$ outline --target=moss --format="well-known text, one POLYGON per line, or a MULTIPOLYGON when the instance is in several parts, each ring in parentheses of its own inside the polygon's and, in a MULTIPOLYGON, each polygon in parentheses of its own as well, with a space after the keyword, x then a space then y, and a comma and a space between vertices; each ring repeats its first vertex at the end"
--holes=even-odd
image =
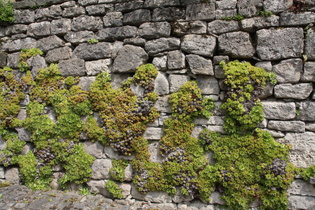
POLYGON ((18 66, 20 70, 20 71, 25 72, 30 68, 27 62, 28 59, 35 56, 40 55, 44 54, 43 53, 40 49, 36 48, 33 48, 29 49, 23 49, 20 54, 20 57, 18 62, 18 66))
POLYGON ((11 23, 14 21, 14 10, 13 6, 11 2, 7 0, 0 0, 0 24, 11 23))
POLYGON ((116 159, 112 160, 112 165, 113 165, 111 169, 110 170, 110 174, 111 178, 117 181, 123 182, 125 177, 125 169, 128 165, 129 161, 123 159, 115 160, 116 159))
POLYGON ((105 187, 108 191, 114 198, 118 198, 119 199, 123 198, 122 191, 122 189, 118 187, 118 186, 114 181, 110 180, 109 180, 105 183, 105 187))

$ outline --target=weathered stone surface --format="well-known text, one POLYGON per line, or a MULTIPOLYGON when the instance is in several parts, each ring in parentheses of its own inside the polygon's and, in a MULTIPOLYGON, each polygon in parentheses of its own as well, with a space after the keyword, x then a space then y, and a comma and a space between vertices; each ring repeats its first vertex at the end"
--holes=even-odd
POLYGON ((168 70, 182 69, 186 67, 185 58, 185 56, 181 51, 177 50, 176 51, 172 51, 168 53, 167 58, 167 64, 168 70))
POLYGON ((45 59, 39 55, 36 56, 31 58, 27 60, 28 65, 31 67, 31 72, 34 79, 37 75, 38 70, 44 68, 48 67, 47 66, 45 59))
POLYGON ((116 89, 120 86, 123 81, 125 81, 128 77, 132 77, 131 76, 130 74, 111 74, 111 83, 112 87, 116 89))
POLYGON ((297 166, 305 168, 315 164, 315 134, 311 132, 306 132, 304 133, 287 133, 285 137, 284 138, 284 143, 293 145, 292 146, 292 148, 289 153, 289 158, 290 162, 297 166))
POLYGON ((3 35, 1 35, 1 31, 0 33, 0 37, 1 36, 8 35, 18 34, 27 32, 28 26, 23 24, 15 24, 10 26, 9 26, 5 28, 3 28, 4 35, 3 33, 3 35))
POLYGON ((143 136, 144 136, 145 139, 152 140, 158 140, 163 136, 163 132, 162 128, 150 127, 148 127, 145 132, 143 136))
POLYGON ((180 4, 180 0, 147 0, 146 2, 145 0, 144 7, 153 8, 157 7, 174 6, 179 6, 180 4))
POLYGON ((65 60, 71 58, 72 56, 72 49, 66 46, 67 47, 56 48, 48 51, 45 58, 48 63, 55 63, 61 60, 65 60))
POLYGON ((272 71, 272 63, 269 61, 260 61, 262 62, 258 62, 254 65, 257 67, 263 68, 264 69, 268 71, 272 71))
POLYGON ((51 7, 45 8, 40 8, 36 10, 35 17, 36 21, 43 20, 49 20, 54 19, 59 17, 57 16, 61 16, 63 12, 60 6, 61 5, 52 5, 51 7))
POLYGON ((84 150, 89 154, 95 157, 95 158, 102 159, 100 158, 105 158, 104 150, 104 146, 99 143, 100 142, 95 142, 85 141, 84 144, 84 150))
POLYGON ((85 62, 85 66, 87 74, 87 75, 91 76, 95 76, 99 74, 104 71, 110 73, 109 68, 111 64, 111 59, 102 59, 100 60, 85 62))
POLYGON ((4 179, 5 178, 4 173, 4 167, 0 167, 0 179, 4 179))
POLYGON ((304 69, 302 77, 301 76, 301 81, 306 82, 314 82, 315 80, 315 62, 305 62, 304 67, 304 69))
POLYGON ((250 37, 248 33, 244 32, 230 32, 232 33, 227 33, 219 36, 218 40, 219 44, 219 51, 223 53, 221 54, 232 56, 230 57, 239 58, 251 58, 255 53, 255 48, 254 48, 250 37))
POLYGON ((179 49, 180 44, 180 40, 176 38, 159 38, 161 39, 157 39, 146 42, 145 47, 145 49, 151 57, 159 53, 166 51, 175 50, 179 49))
POLYGON ((302 99, 306 99, 310 95, 313 90, 313 85, 310 83, 300 83, 298 84, 280 84, 275 86, 274 89, 274 94, 276 98, 283 98, 302 99))
POLYGON ((92 178, 95 179, 106 179, 110 178, 110 176, 109 171, 112 166, 112 160, 108 159, 96 159, 93 164, 92 167, 92 178))
POLYGON ((20 54, 19 52, 17 53, 13 53, 8 55, 7 60, 7 66, 11 68, 18 68, 18 63, 20 54))
POLYGON ((62 75, 65 76, 84 76, 86 72, 85 71, 85 63, 83 59, 73 58, 72 59, 66 60, 61 60, 59 63, 59 69, 62 75))
POLYGON ((280 15, 280 25, 283 26, 292 26, 305 25, 315 22, 315 13, 309 12, 296 13, 290 12, 285 12, 280 15))
POLYGON ((184 36, 182 41, 181 48, 184 52, 201 55, 204 56, 208 57, 212 57, 213 55, 214 50, 216 46, 216 38, 210 35, 188 35, 184 36))
POLYGON ((158 99, 155 104, 154 106, 159 112, 166 113, 170 113, 172 112, 170 106, 169 101, 168 103, 169 97, 170 96, 161 96, 163 97, 158 97, 158 99))
POLYGON ((197 55, 187 55, 186 58, 187 61, 190 69, 192 73, 198 75, 198 74, 205 75, 214 75, 213 67, 212 62, 210 59, 207 59, 197 55))
POLYGON ((287 102, 289 103, 283 102, 264 101, 262 102, 264 109, 264 114, 265 118, 270 119, 281 120, 285 120, 294 119, 296 115, 296 107, 294 102, 287 102))
POLYGON ((139 46, 144 46, 146 42, 146 40, 140 37, 133 37, 135 38, 130 38, 124 39, 124 44, 129 44, 139 46))
POLYGON ((186 196, 182 194, 179 188, 175 189, 177 190, 175 195, 173 197, 173 199, 172 197, 174 203, 187 203, 193 200, 194 198, 194 196, 190 195, 186 196))
POLYGON ((100 40, 111 41, 118 40, 122 39, 135 37, 137 33, 137 27, 133 26, 123 26, 121 27, 105 28, 98 31, 96 34, 97 39, 100 40))
POLYGON ((262 0, 238 0, 237 5, 238 9, 238 13, 241 15, 246 16, 244 17, 249 17, 257 15, 260 10, 261 10, 262 6, 262 0))
POLYGON ((73 18, 72 23, 72 30, 75 31, 82 31, 86 30, 95 31, 100 30, 103 24, 102 20, 98 17, 82 15, 82 16, 77 17, 73 18))
POLYGON ((79 31, 77 32, 69 32, 64 36, 65 40, 71 43, 77 44, 81 43, 86 42, 90 39, 95 38, 94 35, 95 34, 91 31, 79 31))
POLYGON ((90 180, 92 181, 88 181, 87 184, 89 187, 91 193, 99 193, 107 197, 111 197, 111 195, 105 188, 105 183, 107 183, 103 180, 90 180))
POLYGON ((155 8, 153 11, 152 17, 152 21, 156 22, 161 21, 166 21, 170 22, 185 18, 185 10, 184 8, 176 7, 167 7, 165 8, 155 8))
POLYGON ((114 9, 114 5, 110 4, 96 4, 98 5, 93 5, 85 7, 86 10, 89 15, 104 15, 108 12, 113 10, 114 9))
MULTIPOLYGON (((83 6, 94 4, 97 4, 98 2, 98 0, 78 0, 78 3, 83 6)), ((104 2, 100 2, 98 3, 102 3, 104 2)))
POLYGON ((15 168, 10 168, 6 169, 5 174, 5 179, 8 183, 15 184, 19 184, 20 180, 19 173, 19 169, 14 167, 15 168))
POLYGON ((270 120, 268 124, 268 128, 270 129, 282 131, 297 132, 305 132, 305 123, 301 121, 274 121, 270 120))
MULTIPOLYGON (((82 90, 87 91, 89 91, 91 84, 95 81, 96 77, 80 77, 80 80, 78 84, 82 89, 82 90)), ((88 139, 88 137, 84 137, 84 135, 83 138, 88 139)), ((82 136, 83 135, 85 134, 80 135, 82 136)))
POLYGON ((105 27, 109 27, 122 26, 123 22, 122 24, 123 16, 121 12, 108 12, 103 18, 103 22, 105 27))
POLYGON ((255 30, 264 28, 269 27, 275 27, 279 26, 279 17, 275 15, 271 15, 273 16, 265 17, 255 17, 241 20, 241 27, 243 30, 250 31, 255 31, 255 30))
POLYGON ((311 196, 315 197, 315 186, 311 184, 310 183, 303 180, 297 179, 299 180, 294 180, 291 184, 288 190, 288 193, 292 195, 302 195, 311 196))
POLYGON ((110 58, 112 55, 112 46, 110 43, 104 42, 98 42, 100 43, 92 44, 83 43, 76 47, 74 51, 73 52, 74 56, 86 60, 93 60, 106 58, 110 58))
POLYGON ((299 81, 303 70, 303 63, 301 59, 290 59, 286 60, 282 60, 279 64, 275 64, 272 69, 275 74, 276 72, 276 78, 278 83, 294 83, 299 81))
POLYGON ((55 35, 47 37, 38 40, 36 46, 44 52, 46 52, 55 48, 63 47, 64 45, 64 41, 57 36, 55 35))
POLYGON ((216 16, 215 15, 215 1, 211 0, 207 2, 209 3, 195 4, 191 5, 187 5, 186 10, 186 20, 214 20, 216 16))
MULTIPOLYGON (((132 10, 139 9, 143 8, 143 1, 141 0, 135 0, 133 1, 121 1, 121 3, 117 4, 115 4, 115 11, 124 12, 130 11, 132 10)), ((99 3, 103 2, 105 3, 109 3, 105 1, 108 1, 106 0, 99 0, 99 3)), ((117 2, 115 1, 110 1, 113 2, 117 2)))
POLYGON ((169 83, 165 74, 161 72, 159 72, 155 80, 155 82, 154 91, 159 95, 165 95, 169 94, 169 83))
POLYGON ((123 198, 126 198, 130 195, 131 191, 131 185, 126 183, 119 183, 118 186, 121 190, 122 188, 122 192, 123 198))
POLYGON ((14 23, 33 23, 35 20, 35 12, 30 10, 14 10, 14 23))
POLYGON ((313 131, 314 133, 315 129, 315 123, 309 122, 311 123, 306 123, 305 125, 305 129, 309 131, 313 131))
POLYGON ((240 29, 239 24, 239 22, 237 21, 218 20, 215 20, 213 21, 208 23, 208 33, 211 34, 219 34, 236 31, 240 29))
POLYGON ((315 121, 315 102, 309 101, 302 101, 304 102, 297 103, 298 111, 297 119, 299 119, 305 121, 315 121))
POLYGON ((182 36, 188 34, 206 34, 207 30, 207 24, 205 21, 201 21, 197 20, 198 21, 176 21, 173 23, 172 24, 172 29, 174 34, 178 36, 182 36))
POLYGON ((292 195, 288 197, 288 208, 292 210, 307 209, 314 209, 315 207, 315 197, 303 196, 296 195, 292 195))
POLYGON ((2 52, 0 52, 0 67, 3 67, 7 65, 7 54, 6 54, 2 52))
POLYGON ((265 10, 270 11, 274 13, 276 13, 281 12, 290 8, 293 4, 293 0, 266 0, 263 2, 264 8, 265 10))
POLYGON ((81 15, 85 15, 85 11, 84 7, 78 6, 72 6, 74 7, 69 7, 64 9, 63 12, 63 17, 76 17, 81 15))
POLYGON ((36 40, 32 38, 26 37, 28 38, 14 40, 10 40, 3 43, 3 46, 2 46, 5 51, 13 52, 14 51, 19 51, 23 49, 28 49, 36 47, 36 40))
POLYGON ((152 63, 157 69, 162 71, 167 69, 167 56, 162 56, 160 57, 154 57, 153 61, 152 62, 152 63))
POLYGON ((220 90, 219 85, 217 79, 216 79, 212 76, 198 76, 196 80, 199 88, 200 88, 202 93, 205 94, 219 94, 220 90))
POLYGON ((218 204, 223 205, 227 203, 225 201, 221 199, 221 195, 220 193, 215 191, 216 192, 211 193, 210 198, 209 196, 210 202, 210 204, 218 204))
POLYGON ((115 58, 112 71, 115 72, 133 72, 137 69, 136 68, 143 64, 147 62, 148 57, 147 53, 140 47, 129 45, 124 45, 119 51, 116 58, 115 58))
POLYGON ((259 57, 263 60, 275 60, 293 57, 300 57, 303 52, 303 37, 304 37, 302 28, 281 28, 279 29, 264 29, 257 31, 257 53, 259 57))
POLYGON ((130 164, 128 164, 124 171, 125 177, 124 175, 124 180, 127 181, 131 181, 133 177, 133 172, 132 165, 130 164))
POLYGON ((130 160, 134 159, 134 155, 127 156, 123 155, 117 153, 117 151, 115 152, 112 147, 108 146, 105 146, 104 152, 106 156, 110 158, 111 159, 121 159, 130 160))
POLYGON ((305 44, 305 55, 306 55, 308 60, 315 60, 315 30, 313 27, 312 29, 307 31, 306 39, 305 44))
POLYGON ((237 0, 222 0, 214 2, 216 3, 216 9, 223 10, 235 9, 236 8, 237 0))
POLYGON ((224 121, 222 117, 220 116, 212 116, 208 119, 202 118, 198 118, 193 122, 197 125, 223 125, 224 123, 224 121))
POLYGON ((154 39, 164 37, 169 37, 171 32, 171 25, 167 22, 149 22, 141 24, 138 30, 138 35, 144 38, 149 39, 154 39))
POLYGON ((59 19, 57 20, 53 20, 51 23, 51 34, 63 35, 70 31, 71 29, 71 20, 67 19, 59 19))
POLYGON ((34 23, 30 24, 28 30, 27 34, 30 36, 40 37, 41 36, 47 36, 51 35, 51 23, 47 21, 43 21, 45 22, 34 23))
POLYGON ((156 162, 161 163, 163 159, 162 155, 161 157, 160 149, 160 145, 158 141, 156 141, 151 143, 150 143, 148 147, 148 150, 150 154, 150 159, 152 162, 156 162))
POLYGON ((190 80, 190 77, 185 75, 170 75, 168 79, 169 79, 170 86, 170 90, 171 94, 173 92, 177 92, 182 85, 186 83, 186 82, 190 80))
POLYGON ((216 19, 219 20, 217 19, 222 19, 236 16, 237 14, 237 9, 230 9, 228 10, 217 10, 215 11, 216 15, 216 19))
POLYGON ((139 25, 145 22, 151 21, 151 14, 150 10, 144 9, 138 9, 140 10, 135 10, 131 12, 124 14, 123 18, 123 22, 124 24, 135 25, 139 25))

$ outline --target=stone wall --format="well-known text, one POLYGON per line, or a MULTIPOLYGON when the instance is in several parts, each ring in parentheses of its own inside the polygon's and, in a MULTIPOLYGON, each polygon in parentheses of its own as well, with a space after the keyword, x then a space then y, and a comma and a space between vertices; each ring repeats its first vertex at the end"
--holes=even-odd
MULTIPOLYGON (((154 87, 159 96, 156 106, 161 113, 161 117, 147 128, 144 137, 150 141, 149 148, 152 160, 158 158, 158 141, 163 134, 163 120, 170 116, 170 108, 167 103, 168 95, 179 90, 179 86, 190 80, 196 80, 203 94, 212 97, 217 107, 214 115, 208 120, 200 119, 196 120, 193 136, 197 137, 199 132, 205 127, 211 130, 224 133, 223 124, 223 114, 217 109, 224 99, 223 72, 219 65, 220 61, 244 60, 277 74, 277 82, 263 97, 265 120, 260 124, 261 128, 268 130, 277 141, 291 144, 290 161, 298 167, 308 167, 315 164, 315 98, 313 87, 315 80, 315 0, 295 1, 271 0, 98 0, 27 0, 15 2, 15 24, 0 28, 1 45, 0 50, 0 67, 8 66, 17 70, 20 50, 31 48, 39 48, 44 52, 44 56, 38 56, 29 61, 34 77, 39 68, 47 67, 51 63, 58 63, 63 76, 80 76, 80 83, 84 89, 88 89, 99 73, 105 71, 111 74, 114 87, 133 74, 138 66, 145 63, 152 63, 160 70, 154 87), (86 43, 92 39, 97 39, 99 43, 93 44, 86 43), (262 11, 271 11, 272 15, 265 16, 262 11), (245 18, 237 19, 240 14, 245 18)), ((108 195, 103 186, 111 168, 111 158, 118 158, 117 154, 109 147, 105 147, 100 144, 85 141, 86 151, 97 158, 93 165, 92 180, 88 182, 92 192, 108 195)), ((315 186, 298 178, 292 184, 288 192, 290 209, 315 209, 315 186)), ((127 181, 121 184, 125 197, 160 203, 168 203, 165 208, 176 208, 175 200, 161 192, 150 192, 145 196, 138 194, 130 184, 132 169, 129 165, 126 169, 127 181)), ((0 165, 0 178, 12 182, 19 182, 18 168, 5 168, 0 165)), ((182 210, 192 206, 198 209, 207 205, 196 201, 189 204, 177 204, 182 210)), ((207 208, 212 209, 222 202, 214 192, 211 203, 207 208)))

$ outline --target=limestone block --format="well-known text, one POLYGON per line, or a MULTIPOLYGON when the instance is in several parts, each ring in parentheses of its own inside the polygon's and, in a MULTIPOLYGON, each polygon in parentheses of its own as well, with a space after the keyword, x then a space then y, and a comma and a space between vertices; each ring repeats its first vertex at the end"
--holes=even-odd
POLYGON ((281 120, 285 120, 294 119, 296 115, 296 108, 295 103, 291 102, 282 102, 268 101, 264 101, 262 102, 264 110, 264 114, 265 118, 270 119, 281 120))
POLYGON ((43 36, 47 36, 51 35, 51 23, 47 21, 42 22, 34 23, 33 23, 29 25, 28 32, 26 33, 30 36, 40 37, 43 36))
POLYGON ((177 38, 162 38, 158 39, 152 40, 146 42, 145 47, 146 52, 151 56, 154 56, 159 53, 167 51, 175 50, 179 49, 180 44, 180 40, 177 38))
MULTIPOLYGON (((83 6, 94 4, 97 4, 98 2, 98 0, 78 0, 78 3, 83 6)), ((104 2, 100 2, 98 3, 102 3, 104 2)))
POLYGON ((233 17, 237 15, 237 9, 231 9, 227 10, 217 10, 215 11, 216 15, 215 15, 217 20, 226 18, 233 17))
POLYGON ((154 106, 159 112, 166 113, 170 113, 172 112, 171 109, 170 105, 168 101, 169 100, 169 96, 161 96, 163 97, 158 97, 158 99, 155 104, 154 106))
POLYGON ((0 52, 0 67, 3 67, 7 65, 7 54, 6 54, 2 52, 0 52))
POLYGON ((116 73, 117 72, 135 72, 136 68, 143 64, 148 60, 148 56, 146 52, 140 47, 129 45, 124 45, 118 52, 117 56, 114 61, 113 66, 112 72, 116 73))
POLYGON ((314 28, 312 29, 307 31, 305 46, 305 55, 306 55, 308 60, 315 60, 315 35, 314 28))
POLYGON ((126 80, 126 79, 132 75, 128 74, 111 74, 111 83, 112 87, 116 89, 120 86, 122 82, 126 80))
POLYGON ((4 167, 0 167, 0 179, 4 179, 5 178, 4 171, 4 167))
POLYGON ((72 19, 72 30, 75 31, 83 31, 85 30, 96 31, 102 28, 103 24, 103 23, 100 17, 98 17, 82 15, 83 16, 76 17, 72 19))
POLYGON ((171 25, 167 22, 152 22, 150 23, 149 22, 141 24, 138 30, 138 35, 141 37, 148 39, 155 39, 163 37, 169 37, 171 33, 171 25))
POLYGON ((199 125, 223 125, 224 123, 223 117, 219 116, 212 116, 208 119, 204 118, 196 118, 198 119, 194 120, 194 124, 199 125))
POLYGON ((31 23, 35 22, 35 11, 31 10, 14 10, 14 23, 31 23))
POLYGON ((223 53, 221 54, 232 56, 230 57, 239 58, 251 58, 255 53, 255 48, 254 48, 250 37, 248 33, 244 32, 230 32, 219 36, 218 40, 219 44, 219 51, 223 53))
POLYGON ((124 14, 123 18, 123 22, 124 24, 133 25, 139 25, 145 22, 147 22, 151 21, 151 14, 150 10, 146 9, 138 9, 140 10, 135 10, 131 12, 124 14))
POLYGON ((4 42, 2 46, 4 51, 12 52, 17 51, 21 51, 19 50, 26 49, 35 48, 36 46, 36 40, 32 38, 28 37, 26 38, 19 39, 13 40, 11 40, 4 42))
POLYGON ((270 129, 288 132, 305 132, 305 123, 301 121, 276 121, 270 120, 268 124, 268 128, 270 129))
POLYGON ((305 121, 315 121, 315 102, 309 101, 305 101, 297 103, 298 110, 299 110, 297 115, 297 119, 299 119, 305 121))
POLYGON ((124 171, 125 177, 124 175, 124 180, 127 181, 132 181, 133 176, 131 175, 133 175, 133 171, 132 166, 131 164, 128 164, 124 171))
POLYGON ((268 11, 270 11, 274 13, 278 13, 288 9, 293 5, 293 0, 265 0, 263 3, 264 9, 268 11))
POLYGON ((154 91, 159 95, 165 95, 169 94, 169 83, 165 74, 161 72, 159 72, 155 80, 155 82, 154 91))
POLYGON ((137 33, 137 27, 133 26, 123 26, 121 27, 106 28, 99 30, 96 34, 96 38, 99 40, 111 41, 118 40, 122 39, 135 37, 137 33))
POLYGON ((178 36, 182 36, 188 34, 206 34, 207 32, 207 23, 204 21, 199 21, 199 20, 188 22, 190 21, 182 21, 180 20, 173 23, 172 24, 172 29, 174 34, 178 36))
POLYGON ((56 48, 48 51, 45 58, 48 64, 49 63, 55 63, 61 60, 63 60, 70 59, 72 56, 72 49, 66 46, 67 47, 56 48))
POLYGON ((315 129, 315 123, 306 123, 305 125, 305 129, 309 131, 313 131, 314 133, 315 129))
POLYGON ((261 129, 264 130, 270 133, 271 136, 275 138, 283 138, 285 135, 283 132, 279 131, 265 129, 261 129))
POLYGON ((280 84, 275 86, 274 89, 274 94, 276 98, 283 98, 302 99, 306 99, 310 95, 313 90, 313 85, 310 83, 301 83, 297 84, 293 84, 295 85, 289 84, 280 84))
POLYGON ((67 19, 60 19, 56 20, 53 20, 51 23, 51 32, 52 34, 63 35, 70 31, 71 29, 71 20, 67 19))
POLYGON ((95 158, 102 159, 100 158, 105 158, 104 150, 104 146, 99 143, 100 142, 95 142, 85 141, 83 147, 84 145, 84 150, 89 154, 95 157, 95 158))
POLYGON ((84 7, 78 6, 72 6, 74 7, 69 7, 64 9, 63 12, 63 17, 76 17, 81 15, 85 15, 85 11, 84 7))
POLYGON ((180 4, 180 0, 147 0, 146 2, 145 0, 144 7, 153 8, 159 7, 172 6, 179 6, 180 4))
POLYGON ((114 5, 110 4, 99 4, 95 5, 87 6, 85 8, 86 10, 89 15, 105 15, 107 12, 112 11, 113 11, 114 7, 114 5))
POLYGON ((59 69, 62 75, 65 76, 84 76, 86 72, 85 69, 85 63, 83 59, 73 58, 72 59, 66 60, 61 60, 59 63, 59 69))
POLYGON ((98 42, 100 43, 93 44, 83 43, 77 46, 73 52, 74 56, 85 60, 94 60, 106 58, 110 58, 112 55, 112 47, 111 43, 103 42, 98 42))
POLYGON ((201 89, 202 94, 219 94, 220 90, 219 85, 217 79, 216 79, 212 76, 198 76, 196 80, 199 88, 201 89))
POLYGON ((23 24, 13 24, 15 25, 11 25, 5 28, 4 28, 3 32, 4 30, 5 35, 10 35, 23 33, 27 32, 28 26, 23 24))
POLYGON ((196 4, 191 5, 187 5, 186 10, 186 20, 214 20, 216 16, 215 11, 215 2, 214 0, 210 0, 206 3, 196 4))
POLYGON ((146 40, 140 37, 133 37, 135 38, 130 38, 124 39, 124 44, 129 44, 139 46, 144 46, 146 42, 146 40))
POLYGON ((123 190, 122 191, 123 198, 126 198, 130 195, 131 191, 131 185, 126 183, 118 183, 118 187, 123 190))
POLYGON ((264 28, 269 27, 275 27, 279 26, 279 17, 275 15, 271 15, 273 16, 265 17, 256 17, 244 19, 241 22, 241 28, 246 31, 255 31, 255 30, 264 28))
POLYGON ((111 195, 105 188, 105 183, 107 183, 103 180, 90 180, 92 181, 88 181, 87 184, 89 187, 91 193, 99 193, 105 196, 106 197, 111 197, 111 195))
POLYGON ((13 184, 19 184, 20 180, 19 173, 19 169, 17 168, 7 168, 5 171, 5 176, 4 174, 6 182, 13 184))
POLYGON ((172 22, 180 19, 184 19, 185 17, 185 10, 184 8, 176 7, 167 7, 163 8, 157 8, 153 9, 152 20, 153 21, 155 22, 164 21, 172 22))
POLYGON ((315 14, 312 12, 307 12, 295 13, 289 12, 285 12, 280 14, 280 26, 292 26, 305 25, 315 22, 315 14))
POLYGON ((292 148, 289 153, 289 158, 290 162, 299 167, 305 168, 315 164, 315 133, 310 132, 306 132, 304 133, 287 133, 285 137, 284 138, 284 143, 292 145, 292 148))
POLYGON ((86 42, 90 39, 95 38, 94 33, 91 31, 79 31, 77 32, 69 32, 64 36, 65 40, 69 42, 74 44, 78 44, 81 43, 86 42))
POLYGON ((110 72, 109 68, 111 64, 111 59, 102 59, 98 60, 85 62, 85 66, 87 74, 87 75, 91 76, 95 76, 103 72, 110 72))
POLYGON ((264 29, 257 31, 257 53, 259 57, 263 60, 275 60, 293 57, 300 57, 303 52, 303 39, 304 37, 302 28, 281 28, 279 29, 264 29))
POLYGON ((122 26, 123 23, 122 22, 123 16, 121 12, 108 12, 103 18, 103 22, 105 27, 122 26))
POLYGON ((29 131, 22 127, 18 128, 15 128, 15 129, 18 133, 18 135, 19 139, 26 142, 30 141, 31 137, 31 133, 29 131))
POLYGON ((223 10, 235 9, 236 8, 237 0, 222 0, 220 1, 216 1, 216 9, 223 10))
POLYGON ((314 82, 315 80, 315 62, 305 62, 304 67, 304 69, 302 77, 301 76, 301 81, 306 82, 314 82))
POLYGON ((215 20, 213 21, 208 23, 208 33, 211 34, 219 34, 236 31, 240 29, 239 24, 239 22, 237 21, 219 20, 215 20))
POLYGON ((152 60, 152 64, 159 70, 162 71, 167 69, 167 56, 162 56, 160 57, 154 57, 153 62, 152 60))
POLYGON ((258 62, 254 65, 257 67, 263 68, 264 69, 268 71, 272 71, 272 67, 273 67, 271 62, 269 61, 260 61, 262 62, 258 62))
POLYGON ((104 152, 106 156, 110 158, 111 159, 119 159, 132 160, 134 157, 134 155, 127 156, 119 154, 113 150, 113 148, 109 146, 105 146, 104 152))
POLYGON ((289 209, 293 210, 306 209, 315 209, 315 197, 303 196, 294 195, 290 195, 288 198, 288 205, 289 209))
POLYGON ((216 204, 223 205, 227 203, 225 201, 221 199, 221 194, 218 192, 215 192, 211 193, 209 200, 210 198, 210 204, 216 204))
POLYGON ((238 0, 237 5, 239 14, 244 16, 247 17, 251 17, 257 15, 260 10, 261 10, 262 6, 262 0, 254 0, 256 1, 250 0, 238 0))
POLYGON ((185 56, 181 51, 177 50, 175 51, 170 51, 167 56, 167 66, 168 70, 183 69, 186 67, 185 58, 185 56))
MULTIPOLYGON (((115 11, 122 12, 134 10, 143 8, 143 2, 142 0, 128 1, 121 1, 121 3, 116 3, 116 2, 118 1, 114 1, 110 0, 110 2, 115 2, 116 4, 115 5, 115 11)), ((99 3, 109 3, 109 0, 99 0, 99 3)))
POLYGON ((216 46, 216 38, 210 35, 191 35, 193 34, 184 36, 182 41, 181 48, 184 52, 200 55, 208 57, 212 57, 213 55, 214 50, 216 46))
POLYGON ((170 75, 168 79, 169 79, 170 89, 171 94, 173 92, 177 92, 181 86, 190 80, 190 77, 185 75, 170 75))
POLYGON ((160 153, 160 145, 158 141, 157 141, 150 143, 148 147, 148 150, 150 154, 150 159, 152 162, 156 162, 161 163, 163 159, 163 158, 160 153))
POLYGON ((38 40, 36 46, 36 47, 40 49, 44 52, 46 52, 55 48, 63 47, 64 45, 64 41, 57 36, 55 35, 51 35, 53 36, 46 37, 38 40))
POLYGON ((144 132, 143 137, 148 140, 157 140, 161 139, 162 135, 163 137, 163 132, 162 128, 152 127, 147 127, 146 131, 144 132))
POLYGON ((92 167, 92 179, 106 179, 110 178, 110 174, 109 173, 110 169, 112 166, 112 161, 109 159, 96 159, 93 164, 92 167))
POLYGON ((292 195, 298 195, 311 196, 315 197, 315 186, 311 184, 310 183, 303 180, 298 179, 293 181, 288 189, 288 193, 292 195))
POLYGON ((272 71, 276 74, 276 78, 278 83, 295 83, 299 81, 303 70, 303 63, 301 59, 289 59, 285 60, 282 60, 280 63, 273 65, 272 71))
POLYGON ((134 199, 149 201, 155 203, 170 203, 172 202, 172 198, 165 192, 157 191, 153 192, 149 192, 145 194, 141 194, 132 183, 131 188, 131 194, 134 199))
POLYGON ((192 55, 187 55, 186 58, 187 61, 190 69, 192 73, 198 75, 198 74, 205 75, 214 75, 213 67, 212 62, 210 59, 203 58, 202 56, 194 55, 190 54, 192 55))

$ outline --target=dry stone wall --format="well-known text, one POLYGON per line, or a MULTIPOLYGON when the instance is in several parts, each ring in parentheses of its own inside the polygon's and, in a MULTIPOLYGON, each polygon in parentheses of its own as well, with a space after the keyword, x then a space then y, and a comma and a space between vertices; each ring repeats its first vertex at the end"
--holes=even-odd
MULTIPOLYGON (((0 36, 1 40, 0 67, 8 66, 17 69, 21 49, 38 48, 44 52, 44 56, 37 56, 28 61, 32 69, 32 75, 36 76, 38 69, 47 67, 51 63, 57 63, 63 76, 80 76, 80 84, 86 91, 98 74, 105 71, 111 74, 113 86, 117 87, 121 81, 132 75, 138 66, 145 63, 152 63, 160 70, 155 83, 155 90, 159 96, 156 106, 162 116, 147 128, 144 137, 150 141, 149 149, 153 163, 159 161, 158 141, 163 134, 162 126, 165 119, 169 117, 171 111, 167 101, 169 94, 178 91, 180 86, 190 80, 196 80, 203 94, 212 97, 217 107, 213 115, 209 120, 197 119, 193 134, 196 138, 204 126, 211 130, 224 133, 223 124, 223 114, 218 108, 224 99, 223 72, 219 65, 219 61, 245 60, 276 74, 278 83, 270 88, 262 97, 265 119, 259 126, 267 130, 280 142, 291 144, 290 161, 298 167, 308 167, 315 164, 315 97, 314 93, 315 71, 315 0, 298 1, 269 0, 128 0, 27 0, 15 2, 15 20, 13 25, 0 27, 0 36), (93 44, 86 43, 92 39, 97 39, 99 43, 93 44), (272 15, 264 16, 265 11, 271 11, 272 15), (238 15, 245 17, 237 20, 238 15)), ((85 141, 84 146, 87 152, 97 158, 93 165, 92 181, 87 182, 92 192, 110 196, 103 186, 109 177, 109 170, 112 166, 111 158, 120 158, 110 147, 105 147, 98 143, 85 141)), ((288 190, 290 209, 315 209, 315 185, 297 178, 288 190)), ((165 208, 170 209, 183 199, 172 198, 161 192, 150 192, 145 196, 138 193, 131 184, 132 169, 129 165, 125 171, 125 181, 121 186, 125 197, 160 203, 166 203, 165 208)), ((215 192, 210 205, 194 202, 187 204, 177 204, 180 209, 201 208, 214 209, 216 204, 223 204, 215 192)), ((6 168, 0 165, 0 179, 18 183, 19 179, 18 168, 6 168)), ((26 130, 17 130, 21 139, 27 139, 26 130)))

